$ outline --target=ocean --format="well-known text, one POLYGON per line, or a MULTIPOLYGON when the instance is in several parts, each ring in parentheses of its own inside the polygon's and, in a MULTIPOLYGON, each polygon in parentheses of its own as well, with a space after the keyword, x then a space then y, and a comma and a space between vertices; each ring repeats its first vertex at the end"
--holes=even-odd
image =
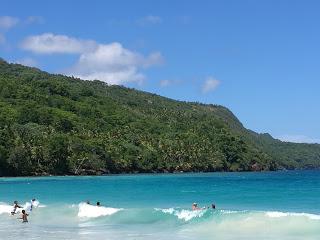
POLYGON ((307 240, 320 239, 320 171, 282 171, 280 172, 221 173, 163 174, 88 176, 4 178, 0 178, 0 239, 154 239, 241 239, 245 240, 258 239, 300 239, 307 240), (29 212, 28 223, 22 223, 18 214, 11 216, 12 206, 15 199, 29 212), (30 201, 35 197, 38 202, 30 212, 30 201), (192 211, 191 206, 195 201, 201 210, 192 211), (100 207, 95 206, 97 201, 101 203, 100 207), (211 208, 212 203, 216 205, 216 209, 211 208), (90 205, 85 203, 90 200, 90 205))

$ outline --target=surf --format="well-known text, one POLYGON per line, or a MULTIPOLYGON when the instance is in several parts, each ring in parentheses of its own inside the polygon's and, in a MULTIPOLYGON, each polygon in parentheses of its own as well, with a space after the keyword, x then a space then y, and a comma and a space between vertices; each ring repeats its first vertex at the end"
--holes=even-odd
MULTIPOLYGON (((117 208, 109 206, 98 206, 90 205, 84 202, 69 204, 54 204, 43 207, 38 203, 36 209, 29 214, 29 225, 52 227, 59 225, 65 228, 70 229, 78 228, 81 234, 98 233, 107 226, 111 227, 114 230, 112 226, 126 226, 125 228, 130 229, 134 232, 140 229, 138 232, 143 236, 144 229, 140 230, 141 224, 149 227, 145 235, 149 236, 149 230, 156 229, 160 226, 166 231, 175 232, 175 236, 182 236, 200 239, 212 239, 212 235, 219 239, 232 239, 236 236, 241 239, 292 239, 298 234, 303 234, 304 239, 317 239, 316 236, 320 236, 320 215, 308 213, 274 211, 224 210, 203 209, 194 211, 190 209, 177 207, 161 208, 117 208)), ((13 217, 10 214, 13 207, 7 203, 0 203, 0 214, 1 224, 12 224, 13 217)), ((30 205, 27 201, 23 206, 26 210, 30 205)), ((131 235, 140 234, 130 232, 131 235)))
MULTIPOLYGON (((22 205, 19 205, 22 207, 15 210, 15 214, 19 214, 24 210, 29 213, 33 210, 31 209, 35 209, 39 207, 45 207, 44 205, 40 205, 40 202, 37 200, 31 204, 31 200, 30 202, 26 202, 22 205)), ((7 203, 0 203, 0 214, 6 213, 8 214, 12 214, 10 213, 14 211, 13 203, 12 205, 10 205, 7 203)))
POLYGON ((78 213, 78 217, 83 218, 95 218, 103 216, 109 216, 123 210, 123 209, 114 208, 110 207, 98 206, 94 206, 83 202, 78 205, 79 209, 78 213))
POLYGON ((320 235, 320 206, 318 200, 320 175, 313 172, 304 173, 303 182, 300 175, 280 173, 238 173, 182 175, 161 175, 90 177, 81 178, 77 177, 32 178, 24 179, 17 178, 0 180, 1 189, 0 218, 0 238, 7 239, 20 239, 22 235, 29 239, 107 239, 157 239, 161 240, 173 238, 178 240, 193 239, 207 240, 211 239, 228 240, 234 239, 253 240, 271 240, 275 239, 288 240, 318 240, 320 235), (18 200, 22 207, 29 208, 30 199, 34 196, 39 200, 38 206, 29 213, 29 223, 21 225, 20 214, 12 216, 13 200, 18 200), (197 211, 192 211, 191 206, 194 201, 198 202, 200 207, 216 204, 217 209, 208 208, 197 211), (84 204, 87 199, 101 202, 101 207, 84 204), (303 190, 303 194, 297 193, 297 189, 303 190), (283 192, 285 185, 288 189, 283 192))

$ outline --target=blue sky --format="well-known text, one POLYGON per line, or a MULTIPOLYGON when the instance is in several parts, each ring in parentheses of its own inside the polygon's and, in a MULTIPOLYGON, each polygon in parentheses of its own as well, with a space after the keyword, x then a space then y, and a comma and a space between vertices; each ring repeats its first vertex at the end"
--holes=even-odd
POLYGON ((181 1, 120 1, 70 1, 2 0, 0 10, 0 56, 6 60, 34 66, 53 73, 62 73, 81 77, 88 80, 97 78, 113 84, 120 84, 155 93, 175 99, 208 103, 221 104, 231 109, 247 128, 260 132, 267 132, 274 136, 291 141, 306 142, 320 142, 320 113, 318 105, 320 101, 320 24, 320 1, 269 0, 181 1))

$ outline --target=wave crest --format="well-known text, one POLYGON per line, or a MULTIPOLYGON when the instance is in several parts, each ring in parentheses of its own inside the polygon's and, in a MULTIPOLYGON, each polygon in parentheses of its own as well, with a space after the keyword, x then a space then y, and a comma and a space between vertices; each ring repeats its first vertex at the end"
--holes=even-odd
POLYGON ((207 210, 206 209, 193 211, 191 210, 179 209, 169 208, 167 209, 155 209, 155 210, 163 212, 163 213, 173 215, 177 217, 178 219, 186 221, 186 222, 191 220, 195 218, 200 218, 205 214, 207 210))
MULTIPOLYGON (((10 205, 6 203, 0 203, 0 214, 5 214, 3 213, 11 214, 11 213, 13 210, 13 205, 10 205)), ((22 212, 22 210, 29 212, 31 211, 31 202, 27 202, 23 205, 20 206, 23 208, 17 208, 15 212, 17 214, 22 212)), ((40 205, 40 202, 36 200, 37 201, 34 201, 32 205, 33 205, 32 209, 39 207, 45 207, 45 205, 40 205)))
POLYGON ((122 210, 122 209, 107 207, 100 206, 96 206, 90 205, 86 203, 81 203, 77 206, 79 206, 78 217, 94 218, 103 216, 107 216, 112 215, 122 210))
POLYGON ((272 212, 266 212, 265 215, 272 218, 292 217, 304 217, 308 218, 312 220, 320 220, 320 215, 313 214, 307 213, 302 213, 286 212, 282 212, 274 211, 272 212))

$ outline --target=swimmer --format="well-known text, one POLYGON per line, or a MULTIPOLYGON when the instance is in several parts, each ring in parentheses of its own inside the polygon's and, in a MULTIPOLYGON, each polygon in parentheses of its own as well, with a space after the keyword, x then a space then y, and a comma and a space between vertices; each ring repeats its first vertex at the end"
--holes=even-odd
POLYGON ((18 201, 14 201, 13 210, 11 213, 11 215, 17 214, 16 213, 17 208, 22 208, 18 203, 18 201))
POLYGON ((216 207, 214 203, 212 203, 211 207, 212 209, 216 209, 216 207))
POLYGON ((90 201, 88 200, 87 199, 86 204, 90 205, 90 201))
POLYGON ((192 205, 192 209, 193 211, 196 210, 201 210, 198 206, 198 204, 197 203, 193 203, 192 205))
POLYGON ((100 203, 101 202, 97 202, 96 204, 99 208, 101 206, 100 203))
POLYGON ((28 222, 27 216, 28 218, 28 214, 24 211, 26 210, 22 210, 22 214, 21 218, 18 218, 24 220, 21 222, 26 223, 28 222))

